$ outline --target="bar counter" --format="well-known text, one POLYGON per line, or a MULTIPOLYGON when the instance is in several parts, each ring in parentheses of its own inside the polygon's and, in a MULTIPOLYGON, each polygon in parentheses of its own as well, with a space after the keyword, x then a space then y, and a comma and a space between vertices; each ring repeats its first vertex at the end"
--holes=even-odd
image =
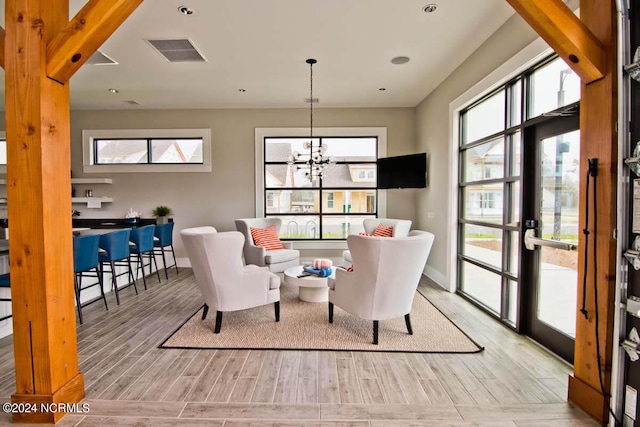
POLYGON ((156 218, 138 218, 138 222, 131 222, 130 219, 124 218, 73 218, 72 223, 73 228, 105 229, 116 229, 144 226, 154 224, 156 224, 156 218))

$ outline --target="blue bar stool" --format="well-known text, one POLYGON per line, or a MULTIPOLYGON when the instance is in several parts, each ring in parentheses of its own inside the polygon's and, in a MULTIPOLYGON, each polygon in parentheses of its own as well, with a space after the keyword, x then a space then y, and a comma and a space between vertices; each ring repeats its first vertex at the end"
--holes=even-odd
POLYGON ((103 286, 102 276, 98 268, 99 264, 99 250, 100 234, 90 234, 73 238, 74 269, 75 277, 74 277, 76 304, 80 323, 83 324, 82 307, 86 306, 102 299, 104 302, 106 310, 108 310, 107 302, 103 286), (99 286, 101 294, 101 296, 85 302, 81 304, 81 291, 95 286, 99 286), (82 281, 83 277, 96 277, 98 281, 82 287, 82 281))
MULTIPOLYGON (((0 275, 0 288, 9 288, 10 290, 10 273, 8 273, 0 275)), ((12 313, 2 317, 0 317, 0 321, 2 321, 12 317, 12 313)), ((11 302, 11 298, 0 298, 0 302, 11 302)))
POLYGON ((131 229, 127 228, 100 235, 99 247, 105 251, 99 253, 100 272, 104 281, 104 272, 111 273, 112 281, 112 289, 115 291, 116 301, 119 306, 120 303, 118 291, 127 287, 133 285, 136 293, 138 293, 132 271, 130 259, 129 241, 131 229), (119 288, 117 284, 117 277, 127 274, 131 280, 128 284, 119 288), (116 274, 115 266, 124 266, 128 267, 128 271, 123 273, 116 274), (109 266, 111 270, 105 270, 105 266, 109 266))
POLYGON ((168 275, 167 268, 176 267, 176 271, 178 274, 178 270, 174 250, 172 243, 172 233, 174 225, 173 221, 165 224, 156 225, 154 235, 158 239, 154 241, 155 250, 154 248, 154 254, 161 254, 165 271, 166 278, 168 279, 168 275), (172 252, 174 264, 167 266, 165 255, 168 251, 172 252))
POLYGON ((155 225, 149 225, 132 229, 130 235, 130 251, 132 258, 135 258, 137 266, 136 269, 136 279, 141 268, 142 272, 142 275, 145 291, 147 288, 144 266, 149 265, 149 274, 152 274, 152 261, 155 265, 156 271, 159 283, 161 281, 157 263, 154 256, 154 237, 155 225), (148 260, 148 264, 144 263, 145 256, 148 260))

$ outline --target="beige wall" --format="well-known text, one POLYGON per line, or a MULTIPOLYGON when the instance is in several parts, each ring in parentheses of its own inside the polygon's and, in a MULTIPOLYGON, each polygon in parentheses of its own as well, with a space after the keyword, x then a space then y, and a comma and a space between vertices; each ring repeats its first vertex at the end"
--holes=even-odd
MULTIPOLYGON (((130 110, 71 111, 72 172, 74 177, 108 177, 113 179, 113 185, 92 185, 94 196, 112 196, 115 200, 101 209, 90 209, 74 204, 84 218, 98 218, 121 217, 131 208, 140 212, 143 217, 150 217, 151 209, 160 204, 167 205, 174 210, 176 251, 178 257, 185 257, 178 235, 180 229, 194 226, 211 225, 222 231, 235 230, 234 219, 255 216, 254 127, 304 127, 308 125, 308 109, 148 110, 130 110), (138 173, 82 174, 82 129, 132 129, 136 128, 210 128, 212 141, 212 173, 138 173)), ((314 127, 387 127, 388 156, 415 153, 415 108, 374 108, 368 109, 314 109, 314 127)), ((387 217, 412 219, 416 210, 414 192, 388 191, 387 217)), ((341 251, 323 252, 323 256, 340 256, 341 251)), ((76 186, 79 193, 89 186, 76 186)), ((306 251, 302 256, 317 256, 306 251)))
POLYGON ((538 38, 536 34, 518 15, 514 15, 457 69, 434 91, 417 106, 417 152, 427 151, 428 155, 428 188, 417 193, 416 202, 415 228, 433 232, 436 236, 426 271, 428 275, 442 286, 448 289, 453 285, 448 268, 451 261, 451 249, 456 242, 446 238, 451 225, 448 221, 449 215, 456 216, 457 212, 455 208, 450 211, 451 191, 449 184, 452 145, 458 142, 451 140, 451 133, 449 117, 449 107, 452 102, 494 70, 538 38), (431 212, 433 217, 428 217, 431 212))

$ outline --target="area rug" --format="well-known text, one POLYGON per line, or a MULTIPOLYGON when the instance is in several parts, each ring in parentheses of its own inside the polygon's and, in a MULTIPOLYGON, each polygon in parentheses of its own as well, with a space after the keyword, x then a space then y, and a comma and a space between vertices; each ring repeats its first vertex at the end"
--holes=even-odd
POLYGON ((298 287, 284 284, 281 288, 281 311, 280 322, 275 322, 273 304, 240 311, 223 313, 221 332, 214 335, 215 311, 210 310, 206 320, 201 321, 202 307, 191 316, 160 344, 158 348, 201 349, 268 349, 365 351, 440 353, 475 353, 485 349, 472 340, 417 291, 411 313, 413 335, 408 335, 403 317, 379 322, 379 345, 372 345, 372 322, 358 318, 334 306, 334 324, 328 324, 328 303, 311 303, 298 300, 298 287))

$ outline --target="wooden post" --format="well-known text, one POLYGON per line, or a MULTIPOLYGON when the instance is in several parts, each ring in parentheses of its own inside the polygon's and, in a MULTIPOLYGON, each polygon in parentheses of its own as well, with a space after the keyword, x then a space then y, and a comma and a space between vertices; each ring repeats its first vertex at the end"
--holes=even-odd
MULTIPOLYGON (((68 23, 68 0, 9 0, 5 2, 6 11, 5 66, 8 216, 12 235, 9 241, 16 380, 16 392, 12 397, 13 402, 34 404, 45 403, 75 403, 84 397, 83 375, 78 372, 75 308, 74 304, 71 216, 69 87, 46 77, 46 44, 68 23)), ((65 412, 38 412, 14 414, 14 422, 57 422, 65 412)))
MULTIPOLYGON (((589 237, 589 250, 586 266, 584 260, 585 237, 580 233, 580 253, 578 265, 578 276, 581 280, 587 267, 587 286, 586 295, 588 320, 578 311, 576 326, 574 373, 569 379, 568 399, 602 422, 608 420, 608 404, 610 388, 612 355, 613 342, 614 300, 617 249, 613 234, 616 224, 617 138, 615 125, 617 120, 616 35, 616 9, 613 1, 590 1, 582 0, 580 12, 582 21, 598 37, 606 53, 603 79, 587 84, 582 83, 580 122, 581 138, 580 229, 588 228, 591 233, 589 237), (586 181, 583 177, 588 169, 588 159, 598 159, 596 183, 597 201, 593 197, 593 183, 590 189, 589 224, 585 224, 586 181), (595 299, 593 275, 597 266, 597 307, 595 299), (601 373, 599 369, 596 336, 596 327, 598 328, 601 373), (596 324, 595 313, 597 308, 600 321, 596 324), (597 250, 597 264, 594 260, 594 246, 597 250), (594 224, 594 208, 597 213, 597 224, 594 224), (601 389, 600 374, 604 388, 604 394, 601 389), (592 232, 597 225, 597 234, 592 232)), ((583 293, 580 285, 578 291, 578 303, 582 300, 583 293)))
POLYGON ((593 34, 583 20, 577 17, 569 7, 561 0, 506 0, 527 23, 539 34, 585 83, 589 83, 603 77, 603 70, 607 67, 603 64, 606 54, 597 36, 593 34))
POLYGON ((5 69, 8 215, 12 234, 9 242, 16 388, 12 401, 16 403, 28 403, 32 411, 13 414, 14 422, 54 423, 65 415, 63 407, 46 407, 46 404, 71 404, 79 402, 84 396, 83 376, 78 370, 72 246, 70 162, 70 124, 68 79, 138 6, 143 0, 90 0, 70 23, 68 0, 5 0, 5 31, 0 32, 0 63, 5 69), (47 73, 48 68, 56 70, 56 79, 47 73))
MULTIPOLYGON (((581 233, 579 239, 578 275, 580 283, 587 271, 586 307, 589 317, 584 317, 578 307, 574 358, 574 374, 569 377, 568 399, 602 422, 608 419, 608 405, 611 374, 613 337, 614 299, 617 248, 613 235, 616 223, 617 147, 616 130, 617 108, 616 53, 616 10, 614 0, 581 0, 580 20, 559 0, 506 0, 567 63, 583 79, 580 107, 580 129, 581 135, 580 158, 580 205, 579 228, 589 230, 589 254, 585 264, 586 237, 581 233), (586 224, 586 174, 589 159, 597 159, 598 163, 596 180, 597 200, 590 193, 590 223, 586 224), (594 275, 597 266, 597 301, 595 300, 594 275), (593 258, 595 246, 597 251, 597 263, 593 258), (596 308, 599 322, 596 326, 596 308)), ((577 300, 580 305, 584 292, 577 282, 578 291, 577 300)))

